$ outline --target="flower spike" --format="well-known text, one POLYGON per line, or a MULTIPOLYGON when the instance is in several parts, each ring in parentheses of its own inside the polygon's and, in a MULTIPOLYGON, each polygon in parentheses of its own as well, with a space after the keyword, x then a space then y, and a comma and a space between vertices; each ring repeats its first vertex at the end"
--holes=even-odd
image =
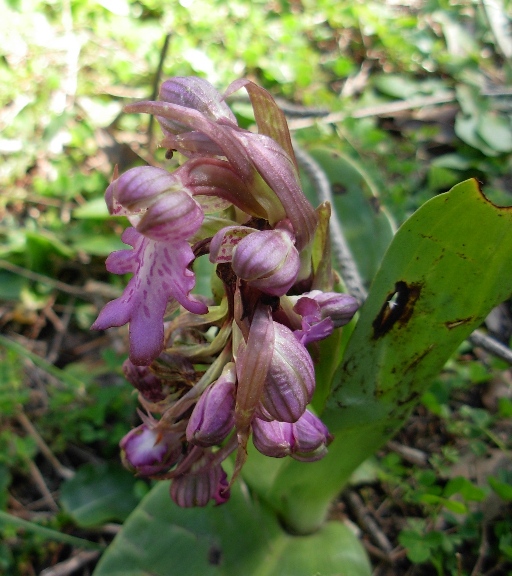
POLYGON ((314 210, 302 192, 294 151, 284 115, 268 92, 245 79, 232 82, 224 96, 204 79, 176 77, 162 83, 159 102, 139 102, 125 107, 125 112, 141 112, 155 115, 164 133, 163 146, 181 152, 187 160, 173 171, 151 166, 133 168, 120 176, 116 173, 104 196, 111 215, 127 217, 131 225, 121 236, 129 248, 111 253, 105 264, 111 273, 132 275, 122 295, 104 306, 92 328, 104 329, 129 323, 129 357, 123 367, 126 378, 136 388, 144 412, 139 412, 142 423, 125 436, 120 444, 124 464, 138 474, 171 481, 170 496, 180 507, 205 506, 211 501, 221 504, 229 499, 229 489, 248 457, 247 446, 251 434, 256 448, 266 456, 312 462, 323 457, 332 438, 321 420, 306 409, 315 389, 315 366, 306 346, 330 335, 334 328, 347 324, 358 306, 351 296, 318 290, 332 287, 328 240, 329 206, 314 210), (247 90, 253 107, 258 134, 241 128, 224 98, 243 87, 247 90), (193 296, 195 262, 202 257, 212 268, 210 298, 193 296), (221 464, 235 450, 236 460, 230 482, 221 464))

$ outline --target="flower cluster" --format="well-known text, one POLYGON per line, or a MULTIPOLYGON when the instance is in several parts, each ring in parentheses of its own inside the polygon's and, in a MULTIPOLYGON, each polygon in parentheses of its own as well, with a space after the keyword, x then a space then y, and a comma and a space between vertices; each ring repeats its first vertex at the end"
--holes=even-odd
POLYGON ((139 392, 142 424, 124 437, 121 444, 123 462, 141 476, 172 479, 171 496, 179 506, 205 506, 211 499, 220 504, 229 498, 229 483, 220 463, 236 449, 235 477, 246 459, 248 441, 252 433, 255 448, 265 455, 278 458, 288 456, 301 461, 314 461, 324 456, 331 438, 325 425, 308 409, 315 387, 314 363, 307 347, 324 338, 351 319, 358 305, 351 296, 333 292, 328 239, 329 206, 313 209, 301 190, 296 162, 285 118, 268 92, 246 80, 235 81, 222 96, 205 79, 176 77, 162 83, 159 101, 144 101, 127 106, 125 110, 155 115, 164 133, 163 147, 180 153, 186 160, 172 172, 156 166, 136 167, 113 179, 105 194, 110 214, 126 216, 132 226, 126 229, 121 240, 132 248, 111 253, 105 265, 112 274, 133 274, 121 297, 105 305, 92 328, 104 329, 129 323, 130 355, 124 366, 125 376, 139 392), (253 107, 258 133, 240 128, 224 98, 244 86, 253 107), (215 270, 211 300, 190 294, 195 285, 194 260, 207 255, 215 270))

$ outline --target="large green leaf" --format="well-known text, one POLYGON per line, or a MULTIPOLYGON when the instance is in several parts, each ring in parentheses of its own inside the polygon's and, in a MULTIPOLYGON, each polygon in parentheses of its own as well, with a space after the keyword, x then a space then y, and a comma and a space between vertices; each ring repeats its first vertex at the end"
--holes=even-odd
POLYGON ((189 509, 178 508, 170 499, 168 482, 159 483, 134 511, 97 566, 94 576, 259 576, 369 576, 371 571, 364 549, 350 530, 340 522, 328 522, 318 532, 309 536, 294 536, 284 532, 272 511, 251 498, 246 486, 240 481, 233 487, 231 499, 223 506, 189 509))
POLYGON ((489 202, 482 194, 475 179, 456 185, 450 192, 433 198, 418 210, 399 230, 386 254, 348 345, 322 417, 335 437, 326 458, 313 464, 304 464, 293 461, 265 466, 266 484, 259 472, 263 467, 258 455, 250 457, 246 466, 251 468, 245 479, 257 489, 264 486, 265 497, 296 530, 307 531, 322 523, 331 501, 342 488, 356 467, 387 441, 403 423, 423 392, 459 344, 481 323, 492 308, 512 295, 512 208, 500 208, 489 202))
POLYGON ((64 482, 61 488, 61 503, 66 511, 80 527, 88 527, 102 524, 109 521, 124 521, 140 500, 135 495, 135 484, 137 480, 126 470, 118 465, 101 463, 103 464, 85 464, 79 469, 74 477, 64 482))

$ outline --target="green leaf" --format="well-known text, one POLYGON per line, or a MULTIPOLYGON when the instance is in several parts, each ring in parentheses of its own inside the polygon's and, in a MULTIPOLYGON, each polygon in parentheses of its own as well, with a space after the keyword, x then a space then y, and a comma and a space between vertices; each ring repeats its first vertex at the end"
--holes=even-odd
POLYGON ((83 204, 73 210, 72 214, 73 218, 80 219, 106 219, 111 217, 108 211, 106 203, 103 197, 98 197, 83 204))
POLYGON ((406 76, 402 74, 379 74, 374 79, 374 83, 377 89, 384 94, 397 98, 404 99, 409 98, 421 92, 421 85, 418 81, 406 76))
POLYGON ((83 396, 85 392, 85 388, 83 383, 72 375, 48 362, 36 354, 32 353, 24 346, 0 334, 0 345, 14 352, 23 358, 28 358, 37 366, 60 381, 65 387, 72 390, 78 395, 83 396))
POLYGON ((0 270, 0 300, 20 300, 22 290, 26 283, 25 278, 8 271, 0 270))
POLYGON ((52 265, 52 261, 51 257, 55 255, 66 258, 72 258, 75 252, 53 234, 45 230, 37 231, 25 231, 26 243, 26 251, 27 267, 34 271, 47 272, 52 265))
MULTIPOLYGON (((508 481, 503 481, 503 479, 492 476, 489 476, 487 480, 490 486, 497 495, 502 499, 508 502, 512 501, 512 478, 509 478, 508 481)), ((512 476, 512 474, 509 475, 512 476)))
POLYGON ((222 506, 209 506, 205 508, 182 509, 173 504, 169 495, 169 483, 161 482, 151 491, 129 518, 101 559, 93 575, 96 576, 224 576, 311 576, 317 574, 324 576, 370 576, 371 569, 364 549, 351 531, 341 523, 329 522, 320 531, 308 536, 294 536, 285 532, 272 512, 262 504, 252 499, 241 481, 234 484, 230 501, 222 506))
MULTIPOLYGON (((393 237, 395 228, 390 216, 380 203, 378 190, 373 182, 362 166, 350 157, 326 148, 318 148, 308 151, 324 171, 331 185, 333 196, 333 218, 337 218, 341 222, 344 233, 364 283, 368 286, 375 274, 386 250, 393 237)), ((311 198, 311 190, 306 190, 311 198)), ((306 181, 305 188, 309 187, 306 181)))
POLYGON ((73 242, 73 248, 83 251, 90 255, 103 256, 107 256, 114 251, 126 249, 126 245, 121 240, 119 236, 112 234, 97 234, 92 236, 82 237, 73 242))
POLYGON ((321 341, 313 352, 315 363, 315 373, 316 385, 314 395, 311 403, 318 414, 324 409, 331 387, 334 374, 341 360, 342 336, 345 337, 345 332, 349 332, 352 327, 352 323, 350 327, 346 327, 342 330, 338 329, 333 332, 329 337, 321 341))
POLYGON ((463 503, 459 501, 455 500, 442 499, 443 501, 443 506, 448 510, 456 514, 468 514, 468 507, 463 503))
POLYGON ((487 494, 486 490, 477 486, 463 476, 459 476, 450 480, 444 489, 443 495, 448 498, 453 495, 458 494, 466 501, 475 501, 479 502, 484 500, 487 494))
POLYGON ((430 556, 430 545, 425 540, 423 535, 411 530, 404 530, 399 535, 398 539, 400 544, 406 548, 407 552, 407 556, 413 563, 421 563, 427 561, 430 556))
POLYGON ((0 462, 0 510, 5 509, 8 499, 8 488, 11 482, 12 478, 9 469, 5 464, 0 462))
POLYGON ((492 148, 501 153, 512 151, 512 130, 508 117, 493 111, 489 111, 481 115, 478 120, 477 131, 478 135, 492 148))
POLYGON ((79 526, 88 527, 102 524, 109 521, 124 521, 140 501, 135 495, 135 485, 137 481, 133 475, 118 465, 110 464, 85 464, 80 468, 75 476, 61 485, 61 503, 65 510, 79 526))
POLYGON ((512 209, 494 206, 483 196, 475 180, 469 180, 427 202, 400 228, 386 254, 348 345, 322 418, 335 437, 324 460, 309 464, 290 461, 280 467, 266 496, 295 530, 306 530, 321 524, 332 500, 339 492, 359 465, 378 450, 397 430, 458 345, 481 323, 492 308, 512 295, 512 209))
POLYGON ((59 532, 56 530, 31 522, 22 519, 2 511, 0 511, 0 526, 5 525, 12 526, 18 529, 24 530, 38 535, 47 540, 51 540, 68 544, 78 548, 98 550, 102 549, 103 546, 95 542, 93 542, 64 533, 59 532))

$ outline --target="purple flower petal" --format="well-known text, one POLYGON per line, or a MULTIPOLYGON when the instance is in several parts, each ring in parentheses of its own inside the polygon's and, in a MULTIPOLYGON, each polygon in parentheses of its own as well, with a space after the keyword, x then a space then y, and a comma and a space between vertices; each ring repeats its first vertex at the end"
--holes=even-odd
POLYGON ((234 249, 240 242, 244 238, 257 230, 246 226, 227 226, 214 235, 210 244, 210 253, 209 258, 212 263, 223 263, 231 261, 234 249))
POLYGON ((131 469, 143 476, 149 476, 163 471, 168 469, 177 462, 182 452, 182 445, 179 434, 165 433, 161 433, 157 429, 148 427, 146 424, 142 424, 125 435, 120 442, 120 446, 122 453, 122 460, 126 467, 131 469))
POLYGON ((189 295, 195 284, 194 274, 187 267, 194 258, 192 250, 186 241, 178 241, 173 244, 159 242, 146 238, 132 228, 126 230, 122 240, 132 245, 133 250, 124 250, 112 253, 107 260, 107 268, 114 273, 121 271, 134 273, 122 296, 108 303, 101 311, 91 329, 104 329, 114 326, 120 326, 130 321, 130 360, 137 365, 148 365, 160 354, 164 345, 163 319, 168 301, 173 297, 189 311, 198 314, 205 314, 208 310, 206 305, 189 295))
POLYGON ((228 488, 227 476, 220 464, 213 461, 213 455, 209 452, 188 471, 174 478, 170 488, 170 495, 174 502, 179 506, 185 508, 206 506, 211 499, 215 500, 216 504, 221 504, 227 501, 230 495, 228 488))
MULTIPOLYGON (((211 120, 216 121, 223 119, 228 120, 236 125, 236 118, 220 93, 207 80, 196 77, 174 77, 163 82, 161 86, 159 94, 160 100, 199 111, 211 120)), ((181 132, 183 128, 177 122, 176 131, 177 133, 181 132)), ((188 129, 185 125, 184 130, 188 129)))
POLYGON ((204 218, 204 214, 200 205, 185 190, 180 190, 165 195, 151 204, 140 220, 136 227, 139 232, 152 239, 172 243, 181 242, 191 237, 199 228, 204 218))
MULTIPOLYGON (((305 196, 301 188, 294 162, 275 141, 265 135, 232 130, 232 137, 245 151, 252 164, 267 184, 275 193, 284 207, 286 214, 292 225, 297 239, 297 247, 300 251, 312 241, 318 222, 317 214, 305 196)), ((285 219, 279 215, 273 213, 268 215, 271 223, 285 219)))
POLYGON ((190 417, 186 431, 186 436, 188 441, 200 446, 206 447, 221 443, 228 435, 234 425, 235 392, 236 386, 236 372, 234 363, 228 363, 224 368, 220 377, 204 391, 197 403, 190 417))

